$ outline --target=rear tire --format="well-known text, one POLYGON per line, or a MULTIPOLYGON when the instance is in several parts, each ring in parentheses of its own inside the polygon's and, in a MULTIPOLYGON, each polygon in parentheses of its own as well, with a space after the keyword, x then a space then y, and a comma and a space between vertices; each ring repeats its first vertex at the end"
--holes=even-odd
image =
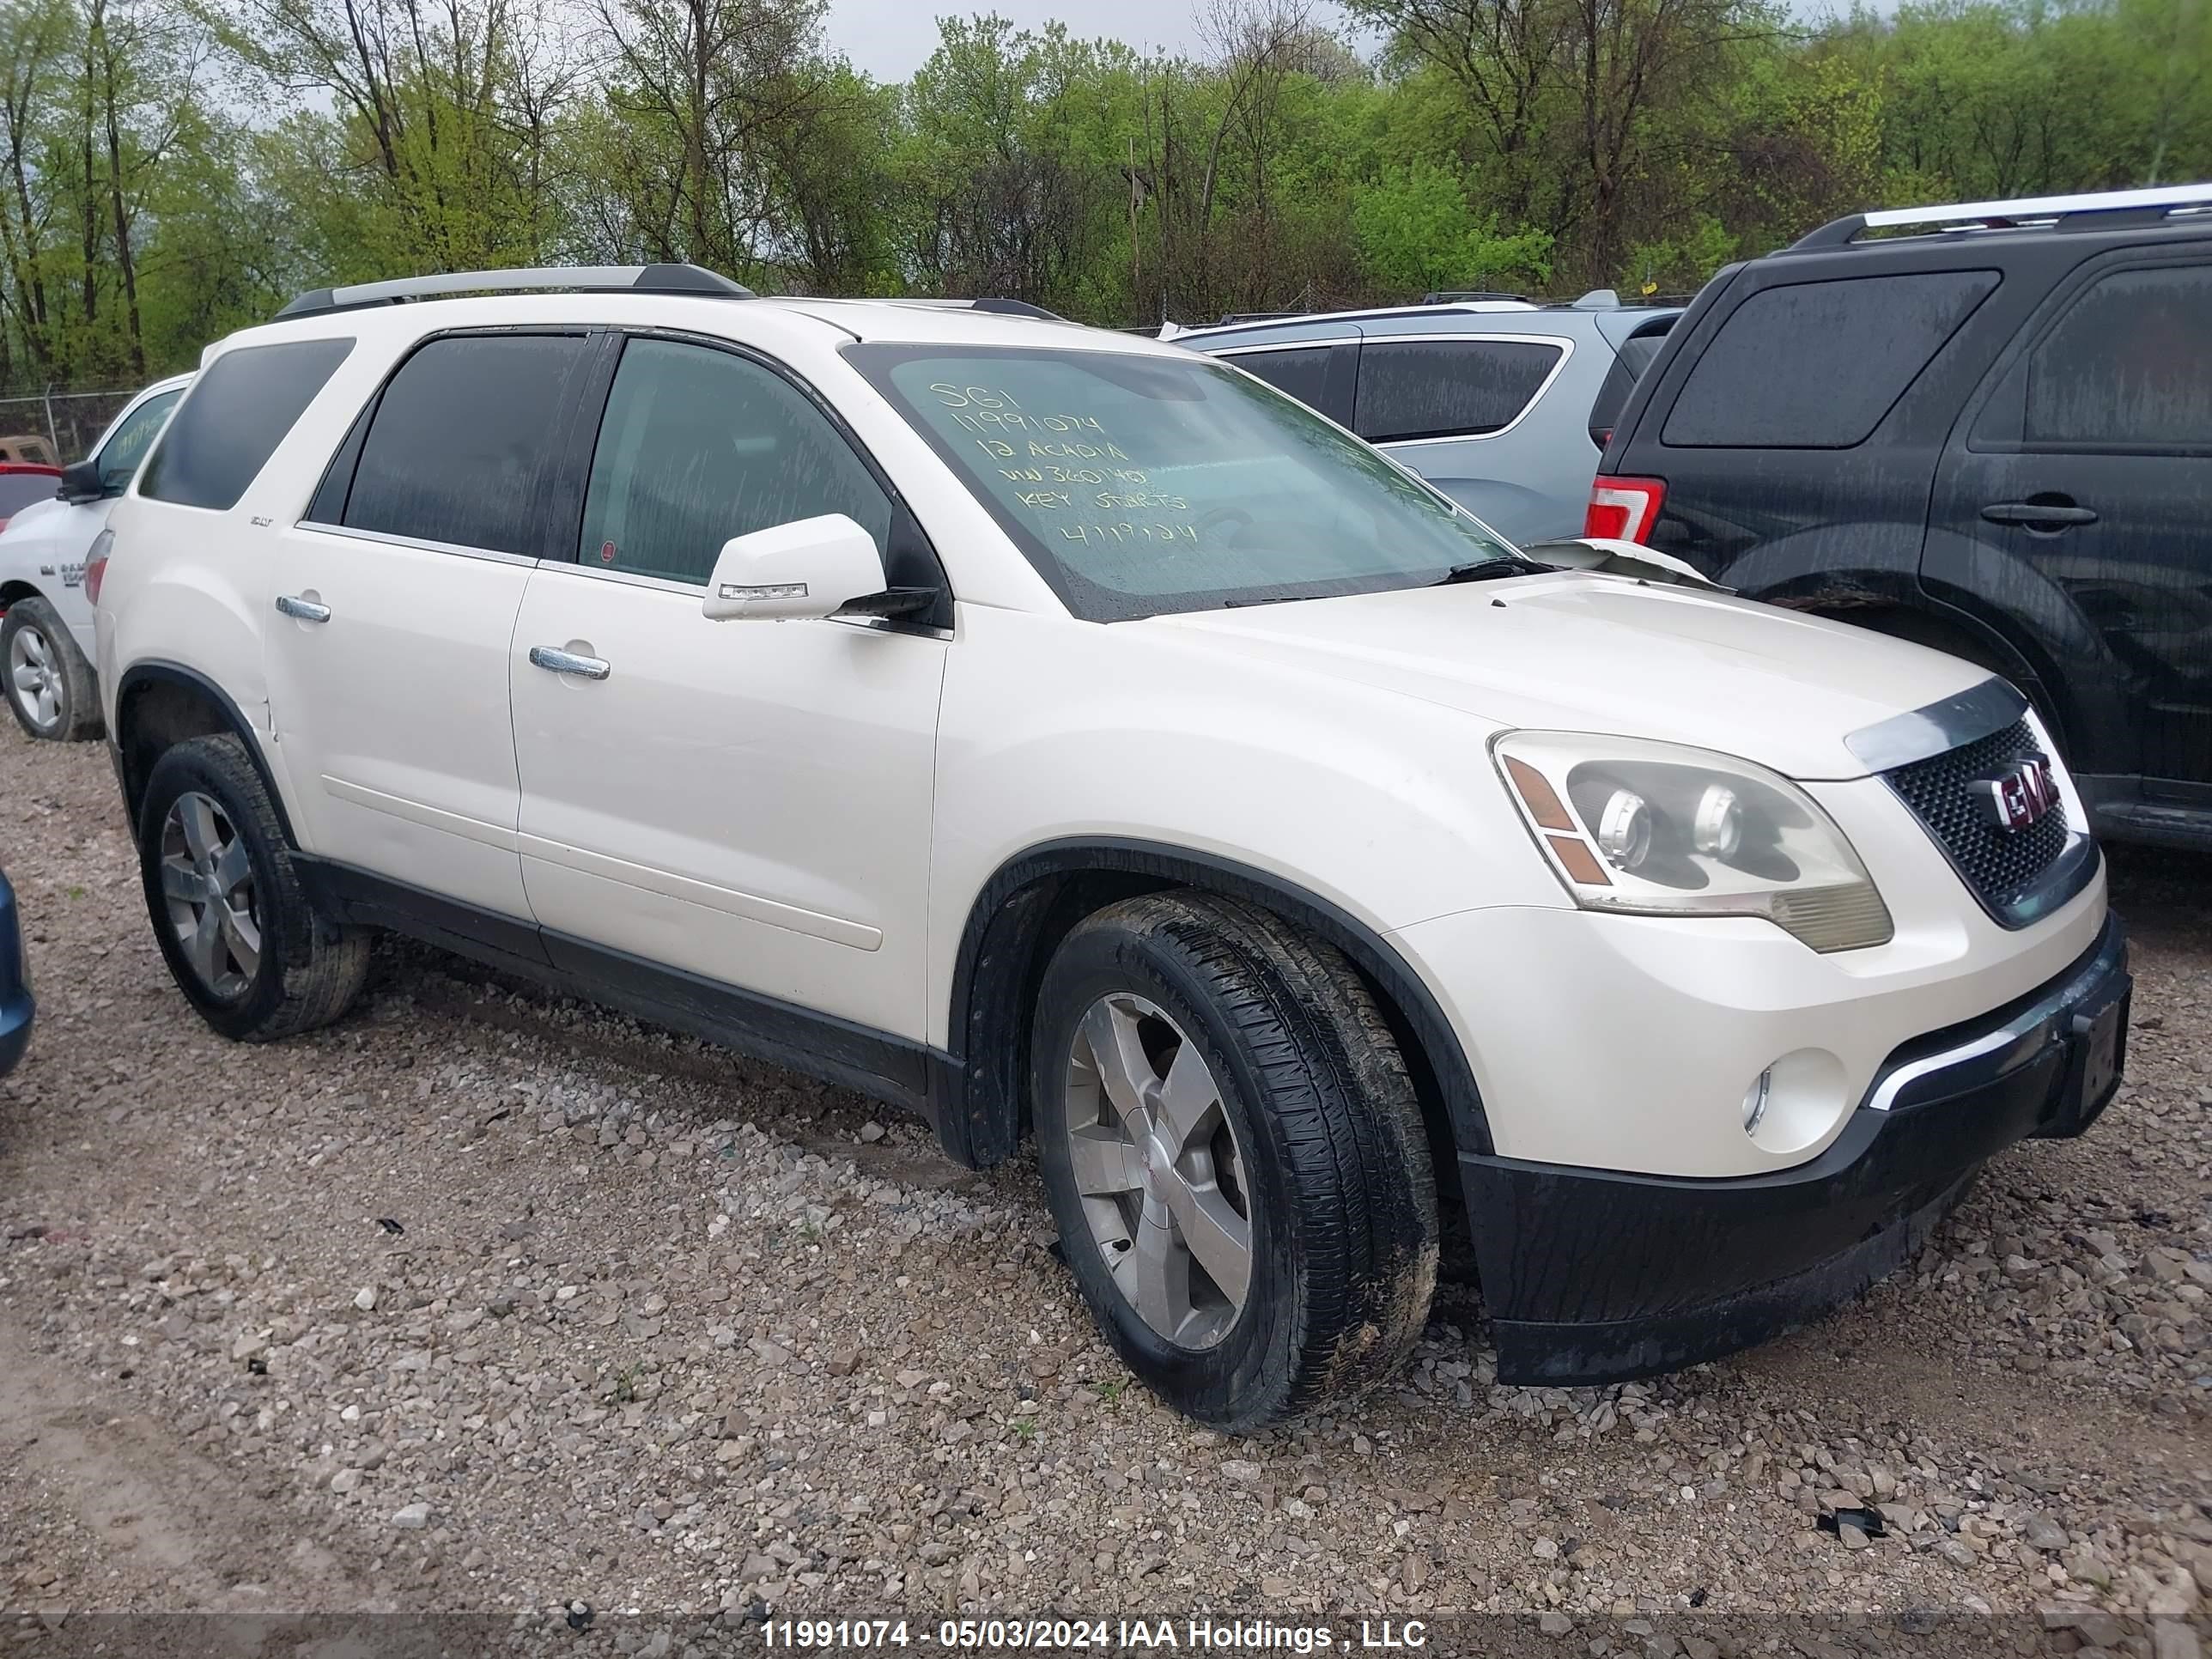
POLYGON ((14 602, 0 623, 0 678, 9 708, 21 726, 33 738, 50 741, 76 741, 97 736, 101 727, 95 674, 51 602, 33 596, 14 602))
POLYGON ((221 734, 192 738, 163 751, 149 777, 137 824, 142 883, 159 947, 180 989, 213 1030, 235 1041, 270 1042, 328 1024, 343 1014, 362 988, 368 965, 368 936, 338 926, 314 912, 300 885, 282 826, 266 788, 238 738, 221 734))
POLYGON ((1068 1266, 1109 1340, 1139 1378, 1176 1408, 1206 1424, 1239 1431, 1362 1394, 1393 1375, 1424 1327, 1435 1284, 1439 1247, 1434 1179, 1422 1116, 1403 1060, 1370 994, 1340 955, 1262 910, 1204 895, 1169 893, 1123 901, 1081 921, 1060 945, 1043 976, 1034 1015, 1031 1088, 1041 1168, 1068 1266))

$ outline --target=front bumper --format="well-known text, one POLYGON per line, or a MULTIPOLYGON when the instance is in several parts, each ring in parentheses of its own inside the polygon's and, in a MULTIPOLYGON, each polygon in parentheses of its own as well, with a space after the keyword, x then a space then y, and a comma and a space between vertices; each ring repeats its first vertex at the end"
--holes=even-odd
POLYGON ((1476 1257, 1496 1335, 1500 1382, 1563 1385, 1616 1381, 1674 1370, 1739 1349, 1796 1327, 1863 1291, 1912 1255, 1982 1162, 2021 1139, 2080 1134, 2111 1100, 2124 1062, 2130 988, 2124 930, 2113 918, 2085 955, 2051 981, 1992 1012, 1906 1043, 1892 1054, 1838 1135, 1810 1162, 1771 1174, 1717 1179, 1653 1176, 1462 1153, 1460 1164, 1476 1257))

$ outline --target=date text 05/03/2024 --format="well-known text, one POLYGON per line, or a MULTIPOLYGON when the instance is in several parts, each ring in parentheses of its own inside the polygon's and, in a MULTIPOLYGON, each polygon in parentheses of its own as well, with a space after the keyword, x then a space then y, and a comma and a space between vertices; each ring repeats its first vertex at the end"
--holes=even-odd
POLYGON ((1339 1650, 1419 1650, 1428 1646, 1428 1632, 1423 1621, 1358 1620, 1354 1627, 1280 1624, 1267 1620, 1195 1618, 1182 1620, 945 1620, 932 1624, 900 1619, 768 1620, 762 1627, 765 1645, 772 1649, 832 1650, 925 1646, 956 1652, 1039 1650, 1114 1651, 1285 1652, 1304 1654, 1339 1650))

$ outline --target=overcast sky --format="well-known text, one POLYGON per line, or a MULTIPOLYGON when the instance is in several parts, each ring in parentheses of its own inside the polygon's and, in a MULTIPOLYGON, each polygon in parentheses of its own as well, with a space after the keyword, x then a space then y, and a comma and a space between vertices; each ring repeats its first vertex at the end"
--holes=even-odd
MULTIPOLYGON (((952 5, 939 0, 831 0, 827 31, 830 46, 848 56, 857 68, 880 81, 903 81, 931 53, 939 40, 938 15, 998 12, 1020 27, 1038 30, 1056 17, 1078 38, 1111 37, 1144 51, 1161 46, 1171 52, 1196 52, 1201 45, 1194 22, 1194 0, 995 0, 952 5)), ((1342 15, 1328 0, 1319 0, 1313 9, 1316 21, 1334 26, 1342 15)))

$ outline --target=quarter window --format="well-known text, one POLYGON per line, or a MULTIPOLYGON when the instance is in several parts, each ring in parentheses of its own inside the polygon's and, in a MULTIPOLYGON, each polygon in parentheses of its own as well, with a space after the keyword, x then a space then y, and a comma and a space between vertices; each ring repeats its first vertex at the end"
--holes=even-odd
POLYGON ((227 510, 235 505, 277 447, 354 346, 351 337, 293 341, 236 349, 222 354, 200 374, 144 468, 139 494, 148 498, 212 510, 227 510))
POLYGON ((1318 411, 1327 408, 1325 391, 1331 348, 1322 346, 1229 354, 1224 359, 1318 411))
POLYGON ((2031 445, 2116 450, 2200 449, 2212 445, 2212 382, 2204 368, 2212 359, 2212 265, 2176 265, 2121 270, 2105 275, 2080 296, 2033 351, 2028 361, 2024 438, 2031 445))
POLYGON ((495 334, 431 339, 409 357, 383 391, 366 434, 342 520, 347 527, 532 556, 544 548, 544 515, 558 493, 549 489, 547 474, 559 464, 559 431, 589 344, 585 336, 495 334))
POLYGON ((1563 354, 1557 344, 1526 341, 1395 341, 1370 339, 1361 347, 1354 430, 1371 441, 1492 434, 1511 423, 1528 407, 1563 354))
POLYGON ((1872 276, 1771 287, 1750 295, 1729 314, 1695 364, 1665 422, 1662 442, 1671 447, 1848 448, 1864 441, 1998 279, 1994 271, 1968 270, 1872 276))
POLYGON ((1594 445, 1603 450, 1638 380, 1656 358, 1674 319, 1646 325, 1621 344, 1617 356, 1593 402, 1588 428, 1594 445))
POLYGON ((704 585, 724 543, 735 536, 828 514, 846 514, 868 531, 883 550, 893 514, 890 499, 842 434, 804 394, 781 376, 747 359, 724 351, 671 341, 638 338, 625 346, 599 434, 586 495, 580 557, 585 566, 704 585))

